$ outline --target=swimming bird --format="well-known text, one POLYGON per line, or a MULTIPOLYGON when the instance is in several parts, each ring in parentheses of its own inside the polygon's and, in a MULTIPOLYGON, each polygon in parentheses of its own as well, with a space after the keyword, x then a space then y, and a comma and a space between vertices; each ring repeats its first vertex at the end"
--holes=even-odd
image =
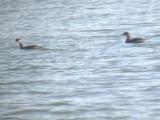
POLYGON ((132 38, 129 32, 125 32, 121 35, 125 35, 127 38, 125 42, 128 43, 144 43, 145 41, 145 39, 141 38, 132 38))
POLYGON ((22 40, 18 38, 15 40, 19 45, 21 50, 22 49, 34 49, 43 48, 37 45, 29 45, 25 46, 22 44, 22 40))

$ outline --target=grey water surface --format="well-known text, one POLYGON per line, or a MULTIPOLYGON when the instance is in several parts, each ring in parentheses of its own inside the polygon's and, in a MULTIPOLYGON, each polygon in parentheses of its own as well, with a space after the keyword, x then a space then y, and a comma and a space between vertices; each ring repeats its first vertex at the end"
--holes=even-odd
POLYGON ((0 120, 160 120, 160 30, 160 0, 0 0, 0 90, 0 120), (146 38, 148 42, 141 44, 125 44, 125 37, 119 34, 128 31, 135 36, 141 36, 146 38), (22 38, 24 44, 36 44, 44 47, 46 49, 32 50, 20 50, 18 45, 15 41, 16 38, 22 38))

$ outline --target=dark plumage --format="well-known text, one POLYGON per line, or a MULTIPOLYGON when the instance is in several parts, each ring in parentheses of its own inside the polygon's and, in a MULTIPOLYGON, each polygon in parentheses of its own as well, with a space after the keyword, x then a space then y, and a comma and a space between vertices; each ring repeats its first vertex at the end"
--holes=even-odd
POLYGON ((18 38, 15 40, 18 44, 19 42, 20 49, 35 49, 42 48, 42 47, 35 45, 30 45, 24 46, 22 43, 21 39, 18 38))
POLYGON ((128 43, 144 43, 145 41, 145 39, 141 38, 131 38, 131 36, 129 32, 125 32, 121 35, 123 35, 127 36, 127 38, 125 42, 128 43))

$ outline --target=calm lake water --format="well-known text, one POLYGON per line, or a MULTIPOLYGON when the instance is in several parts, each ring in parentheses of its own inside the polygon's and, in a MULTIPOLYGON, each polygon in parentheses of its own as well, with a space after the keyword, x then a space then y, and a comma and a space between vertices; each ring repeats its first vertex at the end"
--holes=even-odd
POLYGON ((160 0, 0 0, 0 78, 0 120, 160 120, 160 30, 160 0), (119 34, 129 30, 134 36, 141 36, 148 39, 146 43, 140 44, 125 44, 125 37, 119 34), (14 39, 22 37, 24 44, 36 44, 42 46, 47 49, 33 50, 20 50, 14 39))

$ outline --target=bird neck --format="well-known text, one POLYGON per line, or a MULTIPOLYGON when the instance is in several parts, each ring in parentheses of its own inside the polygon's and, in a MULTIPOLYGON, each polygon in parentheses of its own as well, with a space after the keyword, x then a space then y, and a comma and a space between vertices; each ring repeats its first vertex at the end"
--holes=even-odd
POLYGON ((23 42, 18 42, 20 46, 20 49, 23 49, 24 47, 22 43, 23 42))
POLYGON ((130 34, 125 35, 127 36, 127 40, 128 42, 131 38, 130 34))

